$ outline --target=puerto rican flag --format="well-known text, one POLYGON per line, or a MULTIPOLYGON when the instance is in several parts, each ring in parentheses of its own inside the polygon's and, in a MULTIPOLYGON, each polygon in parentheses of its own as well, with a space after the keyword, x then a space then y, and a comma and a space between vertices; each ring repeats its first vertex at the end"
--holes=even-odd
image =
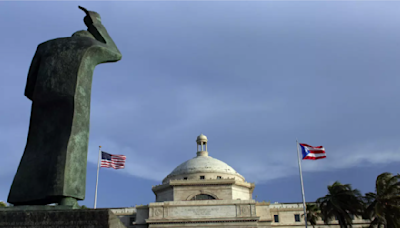
POLYGON ((314 160, 326 158, 326 155, 325 150, 323 146, 314 147, 306 144, 301 144, 300 142, 299 146, 300 145, 302 153, 302 159, 305 160, 305 159, 314 160))

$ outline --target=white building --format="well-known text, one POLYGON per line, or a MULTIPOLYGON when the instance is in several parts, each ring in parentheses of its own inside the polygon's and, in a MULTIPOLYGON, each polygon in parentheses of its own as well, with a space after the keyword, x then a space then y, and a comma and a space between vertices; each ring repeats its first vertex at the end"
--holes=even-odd
MULTIPOLYGON (((156 196, 156 202, 133 208, 120 208, 112 210, 128 228, 142 228, 147 227, 151 228, 172 227, 230 227, 234 228, 251 227, 280 227, 285 228, 304 227, 303 208, 302 203, 277 203, 257 202, 251 197, 256 184, 246 182, 245 178, 224 162, 209 156, 207 148, 208 140, 206 136, 200 134, 197 138, 197 156, 179 165, 168 175, 164 179, 160 185, 153 186, 152 190, 156 196)), ((356 217, 353 222, 353 227, 360 228, 369 222, 356 217)), ((334 219, 331 225, 324 225, 322 220, 315 228, 330 227, 339 227, 334 219)))

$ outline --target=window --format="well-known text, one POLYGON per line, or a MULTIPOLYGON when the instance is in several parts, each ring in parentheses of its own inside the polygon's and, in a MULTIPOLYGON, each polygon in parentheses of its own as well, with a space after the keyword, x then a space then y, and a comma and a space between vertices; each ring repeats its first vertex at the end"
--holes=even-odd
POLYGON ((279 222, 279 215, 274 215, 274 222, 277 223, 279 222))
POLYGON ((200 176, 200 179, 205 179, 205 176, 200 176))
POLYGON ((351 219, 354 220, 355 218, 353 214, 350 214, 351 219))
POLYGON ((300 214, 296 214, 294 216, 295 218, 295 222, 300 222, 300 214))
POLYGON ((186 180, 189 178, 185 177, 182 179, 186 180))
POLYGON ((222 179, 222 177, 221 176, 217 176, 217 179, 222 179))
POLYGON ((335 220, 338 221, 338 217, 339 216, 335 215, 335 220))
POLYGON ((200 194, 195 196, 190 200, 213 200, 216 198, 210 195, 204 194, 200 194))

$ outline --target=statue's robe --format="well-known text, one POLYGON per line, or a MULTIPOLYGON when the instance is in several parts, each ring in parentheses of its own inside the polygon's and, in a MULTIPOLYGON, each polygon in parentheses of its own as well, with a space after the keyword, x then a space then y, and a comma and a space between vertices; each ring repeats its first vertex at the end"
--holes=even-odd
POLYGON ((90 104, 92 77, 95 66, 101 63, 110 62, 115 62, 121 59, 121 54, 103 26, 99 22, 91 29, 97 30, 95 35, 96 39, 88 37, 69 37, 50 40, 39 45, 36 52, 29 70, 25 94, 32 102, 31 116, 27 143, 8 196, 8 202, 15 205, 41 205, 59 202, 62 197, 72 197, 82 201, 85 197, 87 156, 89 133, 90 104))

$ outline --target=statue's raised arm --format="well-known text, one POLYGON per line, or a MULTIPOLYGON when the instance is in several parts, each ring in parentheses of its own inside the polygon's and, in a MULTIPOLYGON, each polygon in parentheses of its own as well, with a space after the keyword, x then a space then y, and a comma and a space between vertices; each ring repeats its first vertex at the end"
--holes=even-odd
POLYGON ((101 22, 101 18, 99 14, 98 13, 93 11, 89 11, 85 8, 81 6, 78 7, 86 13, 86 15, 84 18, 84 22, 88 29, 86 30, 89 32, 93 35, 96 40, 106 45, 109 50, 113 52, 117 57, 116 61, 121 60, 122 56, 120 52, 114 42, 101 22))

